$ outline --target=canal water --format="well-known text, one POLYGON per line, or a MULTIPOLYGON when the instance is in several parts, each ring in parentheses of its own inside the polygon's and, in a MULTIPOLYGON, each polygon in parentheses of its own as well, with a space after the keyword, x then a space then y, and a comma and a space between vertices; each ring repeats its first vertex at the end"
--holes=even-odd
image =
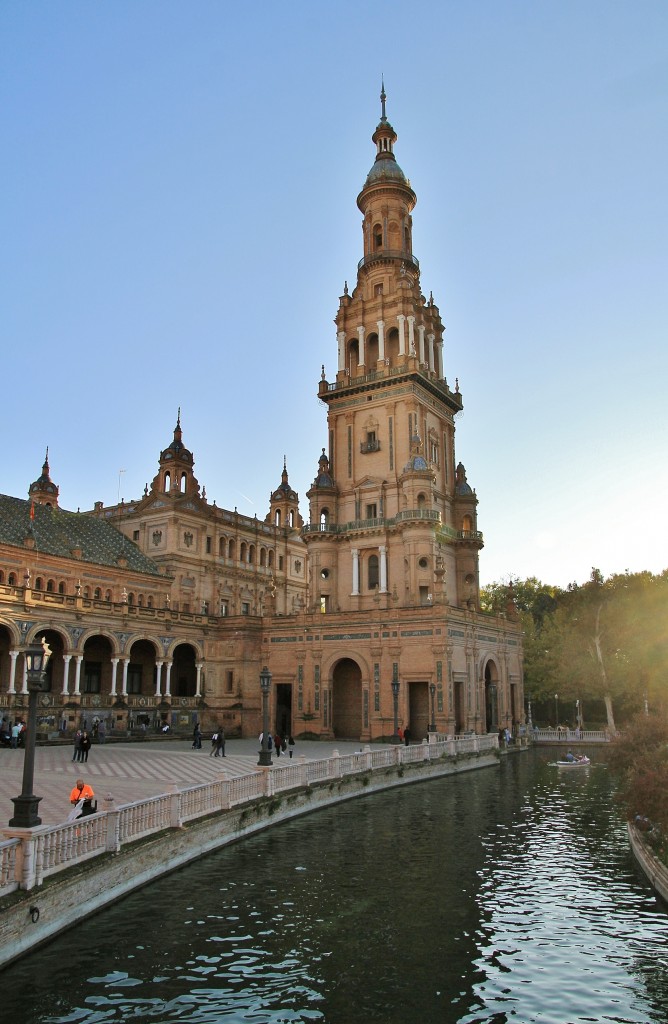
POLYGON ((170 1022, 280 1024, 284 1022, 466 1024, 613 1022, 668 1022, 668 916, 636 870, 627 845, 625 829, 611 798, 611 778, 597 749, 591 769, 563 771, 549 764, 551 754, 540 749, 505 758, 500 767, 412 785, 353 801, 275 827, 172 874, 95 916, 0 974, 2 1019, 12 1023, 170 1022))

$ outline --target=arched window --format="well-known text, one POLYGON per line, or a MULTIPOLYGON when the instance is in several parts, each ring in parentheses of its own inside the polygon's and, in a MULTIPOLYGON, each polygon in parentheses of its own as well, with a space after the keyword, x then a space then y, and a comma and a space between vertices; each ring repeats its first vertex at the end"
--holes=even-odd
POLYGON ((143 607, 144 603, 144 597, 141 593, 139 596, 138 594, 138 605, 139 607, 143 607))
POLYGON ((169 493, 171 486, 171 475, 169 471, 166 471, 164 477, 164 491, 169 493))
POLYGON ((219 541, 219 557, 225 557, 226 541, 226 537, 221 537, 219 541))
POLYGON ((66 588, 65 584, 62 580, 58 585, 58 593, 62 595, 66 594, 66 588))
POLYGON ((289 513, 289 524, 290 528, 294 528, 295 522, 295 515, 294 510, 290 510, 289 513))
POLYGON ((383 238, 382 225, 378 223, 373 226, 373 246, 374 250, 379 250, 383 248, 383 238))
POLYGON ((266 565, 267 553, 265 548, 261 546, 260 553, 260 563, 259 563, 261 567, 265 567, 266 565))
MULTIPOLYGON (((43 580, 41 577, 37 577, 35 581, 34 588, 36 590, 41 591, 43 588, 43 580)), ((11 582, 11 576, 10 578, 10 584, 11 582)))
POLYGON ((180 481, 180 490, 182 493, 186 493, 187 478, 187 474, 182 471, 180 481))
POLYGON ((96 600, 100 600, 101 598, 101 589, 99 588, 95 588, 94 593, 94 599, 96 600))
POLYGON ((327 508, 323 508, 320 513, 320 527, 327 527, 329 523, 329 511, 327 508))
POLYGON ((367 568, 368 576, 368 589, 372 590, 377 588, 379 584, 379 560, 377 555, 374 554, 369 556, 367 568))
POLYGON ((48 579, 46 587, 46 591, 49 593, 54 593, 55 591, 55 581, 52 579, 48 579))
POLYGON ((5 580, 5 576, 4 571, 0 570, 0 584, 4 584, 5 580))
POLYGON ((128 605, 133 605, 135 600, 135 595, 131 592, 129 593, 128 594, 127 601, 128 605))
POLYGON ((83 597, 86 599, 90 599, 90 587, 86 586, 83 591, 83 597))
POLYGON ((12 573, 9 574, 8 579, 8 585, 13 586, 17 585, 16 584, 16 574, 12 572, 12 573))
POLYGON ((277 508, 275 515, 275 526, 280 528, 281 524, 281 511, 277 508))
POLYGON ((424 493, 420 493, 417 498, 418 508, 421 509, 425 507, 426 503, 426 498, 424 493))
POLYGON ((230 560, 234 560, 236 551, 236 544, 234 539, 230 539, 228 547, 228 557, 230 560))
POLYGON ((241 542, 239 553, 239 559, 243 564, 246 560, 247 546, 245 542, 241 542))
POLYGON ((251 544, 248 550, 248 564, 255 564, 255 545, 251 544))
POLYGON ((462 531, 465 533, 470 533, 472 530, 472 520, 470 515, 464 515, 462 521, 462 531))
POLYGON ((105 593, 105 599, 107 602, 111 602, 112 598, 111 590, 107 590, 105 593))
POLYGON ((273 550, 269 550, 268 555, 268 567, 273 569, 274 565, 274 552, 273 550))

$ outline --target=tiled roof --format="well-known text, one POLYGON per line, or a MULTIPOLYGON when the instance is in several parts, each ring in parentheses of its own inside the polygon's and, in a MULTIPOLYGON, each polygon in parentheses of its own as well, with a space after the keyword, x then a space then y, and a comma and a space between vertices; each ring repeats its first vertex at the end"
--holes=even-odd
POLYGON ((127 570, 159 576, 160 570, 156 563, 142 553, 137 546, 107 521, 38 504, 34 504, 34 518, 31 522, 29 501, 0 494, 0 543, 25 548, 24 540, 31 526, 37 552, 71 559, 73 550, 81 549, 81 561, 119 568, 118 557, 124 557, 127 561, 127 570))

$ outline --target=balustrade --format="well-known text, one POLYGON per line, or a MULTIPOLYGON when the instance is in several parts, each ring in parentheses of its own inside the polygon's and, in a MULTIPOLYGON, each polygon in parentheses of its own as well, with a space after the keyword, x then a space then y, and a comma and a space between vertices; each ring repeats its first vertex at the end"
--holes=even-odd
POLYGON ((492 750, 499 746, 496 734, 451 738, 432 736, 430 740, 408 746, 394 745, 372 749, 369 745, 353 753, 310 761, 303 757, 284 766, 276 764, 271 771, 254 771, 247 774, 178 790, 174 783, 170 792, 116 808, 112 797, 105 799, 103 809, 96 814, 55 826, 42 825, 34 829, 4 830, 5 840, 0 843, 0 896, 20 888, 29 889, 41 885, 46 877, 106 852, 118 852, 123 845, 194 820, 267 796, 335 778, 383 769, 395 765, 492 750))

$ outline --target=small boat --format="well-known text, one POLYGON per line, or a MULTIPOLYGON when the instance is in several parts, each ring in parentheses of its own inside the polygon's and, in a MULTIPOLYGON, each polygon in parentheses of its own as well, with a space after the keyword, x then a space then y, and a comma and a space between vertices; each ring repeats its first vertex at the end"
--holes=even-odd
POLYGON ((590 766, 591 762, 589 758, 583 755, 572 760, 560 760, 556 762, 556 766, 562 768, 581 768, 590 766))

